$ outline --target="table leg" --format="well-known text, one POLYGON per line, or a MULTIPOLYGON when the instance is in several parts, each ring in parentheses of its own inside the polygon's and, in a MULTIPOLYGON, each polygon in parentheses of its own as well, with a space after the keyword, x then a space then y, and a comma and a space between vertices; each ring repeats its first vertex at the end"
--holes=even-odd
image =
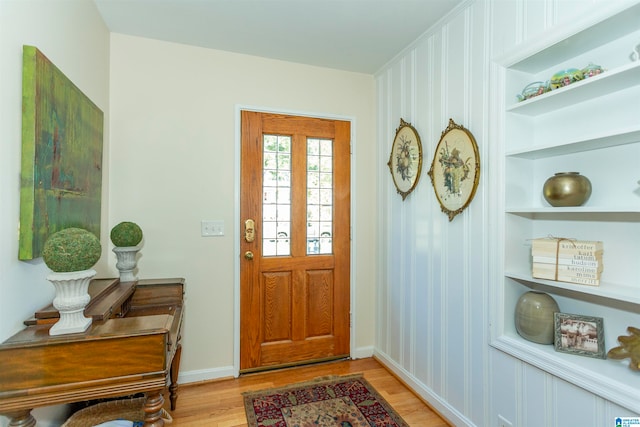
POLYGON ((148 392, 146 396, 146 400, 143 409, 145 413, 144 427, 164 427, 164 421, 162 417, 162 410, 164 403, 164 399, 162 395, 162 390, 156 390, 158 391, 148 392))
POLYGON ((36 421, 31 413, 31 409, 26 409, 18 411, 4 414, 11 419, 10 424, 9 422, 9 427, 36 427, 36 421))
POLYGON ((175 410, 178 393, 178 384, 177 384, 180 362, 182 346, 178 344, 171 366, 170 371, 170 381, 171 383, 169 387, 171 407, 171 411, 175 410))

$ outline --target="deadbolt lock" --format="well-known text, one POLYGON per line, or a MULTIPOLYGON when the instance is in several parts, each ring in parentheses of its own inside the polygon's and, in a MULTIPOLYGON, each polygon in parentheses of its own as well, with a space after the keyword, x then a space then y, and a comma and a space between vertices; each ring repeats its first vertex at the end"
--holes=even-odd
POLYGON ((255 224, 254 220, 248 218, 245 222, 245 241, 249 243, 253 242, 255 238, 255 224))

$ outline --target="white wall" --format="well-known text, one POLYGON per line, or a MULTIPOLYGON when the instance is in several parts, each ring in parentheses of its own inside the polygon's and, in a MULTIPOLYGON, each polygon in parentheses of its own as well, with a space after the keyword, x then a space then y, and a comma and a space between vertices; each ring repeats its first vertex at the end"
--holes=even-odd
MULTIPOLYGON (((0 343, 21 328, 23 320, 33 315, 34 311, 49 303, 53 297, 53 287, 45 278, 49 271, 40 259, 28 262, 18 261, 19 189, 20 181, 22 98, 22 45, 32 45, 39 49, 105 113, 105 136, 103 178, 103 195, 107 193, 108 174, 109 66, 109 34, 93 2, 89 0, 58 1, 42 0, 0 0, 0 104, 0 239, 2 243, 0 247, 0 343)), ((47 418, 59 426, 59 411, 35 411, 43 427, 47 425, 47 418)), ((103 205, 101 240, 103 244, 108 239, 107 220, 106 214, 108 206, 105 198, 103 205)), ((103 248, 103 255, 96 268, 100 274, 106 267, 106 255, 103 248)), ((0 425, 6 425, 6 419, 0 416, 0 425)))
POLYGON ((244 106, 304 113, 342 116, 353 120, 355 164, 352 174, 354 191, 353 206, 355 223, 354 252, 357 333, 354 351, 371 353, 374 339, 373 324, 375 271, 370 267, 375 254, 376 191, 373 184, 375 176, 375 120, 374 81, 371 75, 344 72, 122 35, 113 33, 111 40, 111 134, 110 226, 126 219, 139 223, 145 234, 138 274, 139 278, 186 277, 186 317, 180 382, 232 375, 234 359, 234 298, 236 250, 235 246, 236 200, 239 190, 236 185, 236 138, 239 127, 237 107, 244 106), (222 237, 200 237, 200 220, 224 220, 226 234, 222 237))
POLYGON ((491 192, 500 188, 500 183, 488 180, 498 161, 497 141, 491 139, 493 119, 489 114, 489 101, 494 92, 489 83, 489 65, 492 58, 522 42, 540 35, 545 29, 598 7, 597 1, 539 0, 494 1, 477 0, 466 2, 421 37, 376 74, 378 145, 377 179, 378 195, 379 272, 375 353, 456 425, 499 426, 498 414, 518 426, 612 426, 614 416, 630 416, 629 411, 489 347, 488 279, 494 238, 489 233, 492 217, 491 192), (469 129, 478 141, 481 160, 481 182, 471 206, 451 222, 440 210, 427 174, 441 133, 447 126, 449 118, 469 129), (396 192, 385 164, 400 117, 412 123, 420 133, 424 154, 422 178, 414 192, 403 202, 396 192))

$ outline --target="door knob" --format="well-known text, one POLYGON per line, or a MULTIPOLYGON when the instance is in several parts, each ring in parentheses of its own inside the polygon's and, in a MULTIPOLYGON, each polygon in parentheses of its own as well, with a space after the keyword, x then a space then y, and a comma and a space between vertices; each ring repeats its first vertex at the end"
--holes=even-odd
POLYGON ((253 260, 254 256, 253 252, 249 251, 246 251, 244 255, 244 258, 247 260, 253 260))

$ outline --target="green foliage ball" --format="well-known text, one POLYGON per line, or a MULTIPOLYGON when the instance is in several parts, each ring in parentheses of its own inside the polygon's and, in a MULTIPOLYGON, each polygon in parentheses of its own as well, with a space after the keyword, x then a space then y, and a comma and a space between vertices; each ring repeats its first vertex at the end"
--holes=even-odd
POLYGON ((43 250, 43 258, 46 265, 54 272, 67 272, 80 271, 89 269, 95 265, 101 256, 102 248, 99 239, 92 233, 84 229, 78 228, 67 228, 52 234, 45 242, 43 250))
POLYGON ((132 222, 121 222, 112 228, 110 235, 112 243, 117 247, 128 247, 137 246, 141 241, 143 237, 143 233, 140 227, 136 224, 132 222))

